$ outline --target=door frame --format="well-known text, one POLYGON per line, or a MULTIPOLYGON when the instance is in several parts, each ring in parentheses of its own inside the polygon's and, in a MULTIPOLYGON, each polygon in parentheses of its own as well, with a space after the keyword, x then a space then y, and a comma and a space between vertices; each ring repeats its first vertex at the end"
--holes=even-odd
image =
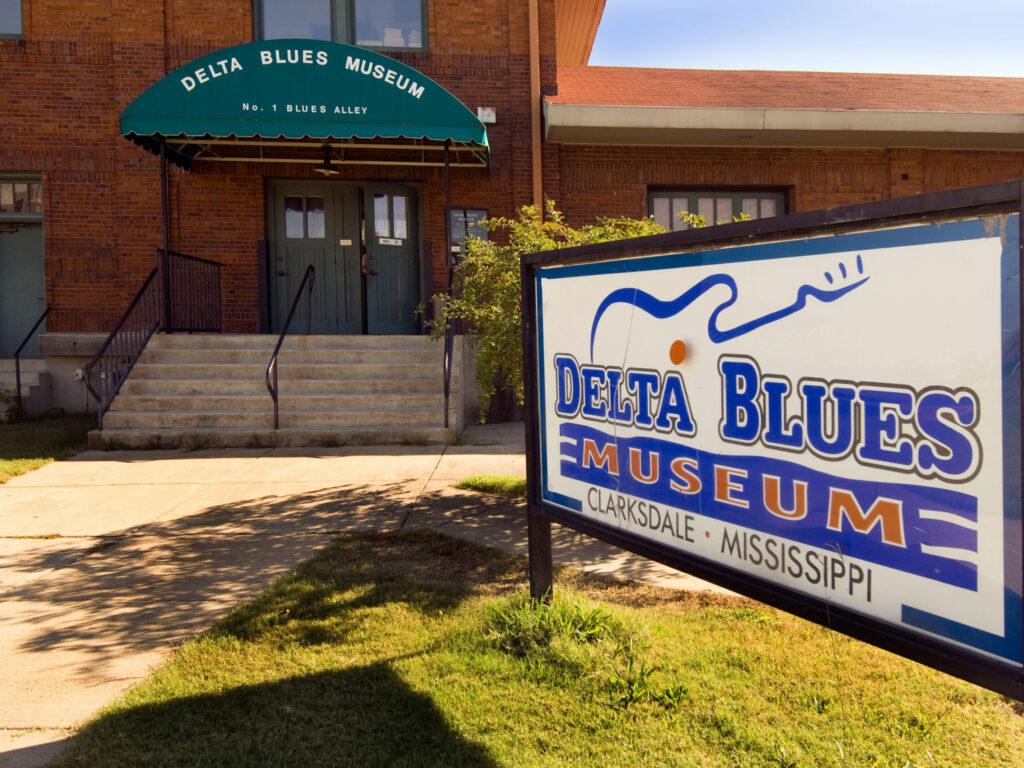
MULTIPOLYGON (((269 333, 281 333, 273 330, 276 321, 274 311, 275 295, 274 291, 276 247, 278 230, 282 223, 275 216, 274 203, 275 191, 278 186, 288 184, 318 186, 324 189, 335 189, 339 186, 352 190, 358 202, 360 262, 364 264, 367 253, 367 216, 372 216, 372 211, 367 212, 365 202, 367 189, 402 189, 413 192, 416 199, 416 209, 413 222, 417 229, 416 243, 420 302, 427 302, 427 279, 432 265, 425 245, 423 184, 416 182, 365 179, 361 180, 280 177, 264 177, 264 204, 266 239, 265 257, 261 269, 267 288, 263 310, 266 314, 269 333)), ((366 308, 366 274, 361 273, 359 294, 361 298, 362 329, 360 335, 368 335, 366 308)))

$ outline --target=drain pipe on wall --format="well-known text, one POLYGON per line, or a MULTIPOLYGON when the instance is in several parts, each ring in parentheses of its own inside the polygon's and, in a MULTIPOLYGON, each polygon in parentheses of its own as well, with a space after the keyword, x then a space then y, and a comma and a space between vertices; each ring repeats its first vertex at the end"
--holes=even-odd
POLYGON ((537 207, 542 218, 544 213, 543 200, 541 114, 539 19, 538 0, 529 0, 528 5, 530 70, 531 130, 531 149, 533 192, 533 205, 537 207))

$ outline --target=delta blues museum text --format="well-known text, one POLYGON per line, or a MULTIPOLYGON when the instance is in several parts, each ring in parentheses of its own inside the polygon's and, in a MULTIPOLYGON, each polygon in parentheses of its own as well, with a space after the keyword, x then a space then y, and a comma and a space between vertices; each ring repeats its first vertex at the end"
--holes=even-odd
POLYGON ((721 415, 715 427, 723 443, 762 449, 765 455, 711 453, 678 440, 696 437, 702 427, 694 418, 681 372, 581 364, 569 353, 553 356, 556 390, 555 414, 566 421, 559 425, 562 475, 616 493, 588 495, 588 507, 602 513, 612 512, 624 525, 639 521, 620 515, 638 509, 628 498, 645 500, 645 528, 655 516, 677 539, 692 523, 677 520, 667 509, 699 514, 748 530, 723 530, 722 552, 814 584, 830 572, 833 589, 837 579, 870 587, 870 574, 843 559, 851 557, 975 591, 978 571, 970 561, 948 556, 950 552, 977 552, 977 498, 950 488, 919 484, 916 478, 936 478, 953 485, 971 480, 981 468, 982 450, 976 431, 981 415, 979 399, 972 390, 843 381, 806 377, 794 383, 785 376, 762 372, 756 360, 748 356, 722 355, 717 366, 721 388, 721 415), (882 469, 906 483, 838 477, 786 459, 805 452, 827 461, 853 460, 864 467, 882 469), (836 553, 835 564, 800 547, 800 543, 836 553), (629 435, 616 435, 616 426, 632 428, 629 435))

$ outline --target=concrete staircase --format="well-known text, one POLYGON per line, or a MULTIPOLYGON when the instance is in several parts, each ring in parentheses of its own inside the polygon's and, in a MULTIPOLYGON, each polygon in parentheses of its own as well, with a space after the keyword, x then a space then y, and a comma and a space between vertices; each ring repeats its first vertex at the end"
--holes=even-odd
POLYGON ((103 429, 89 434, 91 448, 177 448, 295 446, 335 446, 361 444, 454 442, 458 423, 459 360, 457 355, 449 418, 450 427, 445 429, 442 368, 443 344, 418 336, 287 336, 278 358, 280 429, 273 430, 273 402, 265 386, 265 370, 278 337, 265 335, 158 335, 153 337, 104 418, 103 429))
MULTIPOLYGON (((46 361, 41 359, 21 359, 21 391, 24 411, 29 414, 37 414, 45 412, 51 405, 51 389, 50 376, 46 369, 46 361)), ((15 360, 11 359, 0 359, 0 423, 8 421, 15 413, 17 408, 15 360)))

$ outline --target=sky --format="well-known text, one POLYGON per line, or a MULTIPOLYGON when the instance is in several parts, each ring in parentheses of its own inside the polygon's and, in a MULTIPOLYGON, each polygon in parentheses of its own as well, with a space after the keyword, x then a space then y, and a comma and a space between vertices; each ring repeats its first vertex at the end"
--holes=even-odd
POLYGON ((608 0, 589 63, 593 65, 717 69, 790 70, 1024 77, 1024 0, 778 0, 608 0))

